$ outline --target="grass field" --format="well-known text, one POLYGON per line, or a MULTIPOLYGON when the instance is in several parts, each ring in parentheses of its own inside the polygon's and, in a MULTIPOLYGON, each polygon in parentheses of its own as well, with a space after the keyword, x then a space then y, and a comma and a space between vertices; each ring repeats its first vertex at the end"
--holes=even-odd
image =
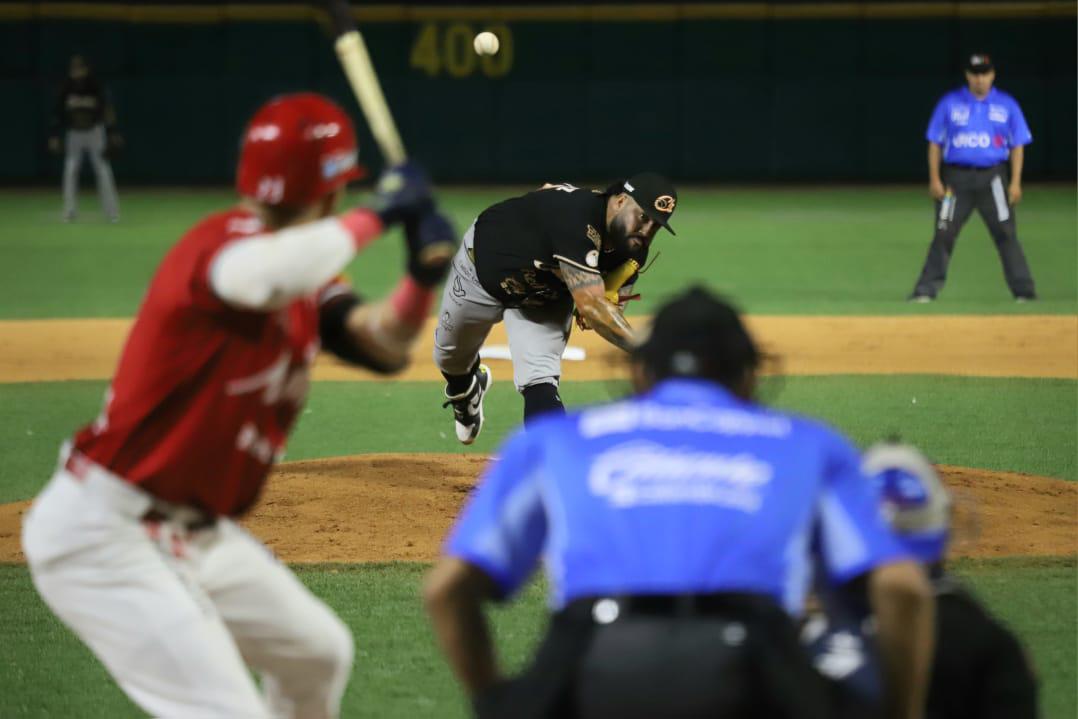
MULTIPOLYGON (((1078 314, 1078 252, 1074 187, 1029 187, 1019 212, 1020 232, 1042 301, 1016 306, 1009 297, 991 242, 978 218, 973 218, 959 241, 951 279, 938 302, 925 306, 905 303, 927 247, 931 226, 930 207, 921 188, 726 190, 684 190, 673 223, 679 234, 656 241, 662 255, 639 286, 645 298, 636 311, 649 313, 660 299, 688 281, 701 280, 731 295, 749 312, 779 314, 1078 314)), ((939 462, 1078 480, 1078 382, 1070 380, 900 376, 787 377, 775 404, 824 417, 864 443, 895 431, 920 444, 939 462)), ((85 196, 83 220, 70 226, 58 223, 58 192, 0 192, 0 319, 132 316, 156 263, 182 230, 206 212, 229 203, 228 192, 148 191, 121 195, 123 222, 112 226, 101 221, 94 198, 85 196)), ((346 716, 391 717, 461 716, 464 706, 444 666, 437 658, 415 594, 422 565, 309 565, 299 575, 337 610, 356 634, 359 654, 345 709, 346 716)), ((83 646, 48 613, 33 591, 25 567, 0 566, 0 717, 121 717, 138 715, 83 646)), ((1027 644, 1041 672, 1046 718, 1070 719, 1076 715, 1078 586, 1075 560, 1013 559, 959 563, 958 571, 1027 644)), ((384 451, 456 452, 447 413, 438 407, 441 387, 429 382, 372 384, 336 382, 316 384, 288 454, 293 459, 384 451)), ((60 441, 96 413, 105 383, 83 382, 0 384, 0 503, 31 498, 48 476, 60 441)), ((498 640, 510 665, 518 665, 543 628, 542 588, 533 585, 522 602, 497 612, 498 640)), ((399 241, 387 237, 355 261, 349 271, 360 290, 377 297, 393 282, 403 263, 399 241)), ((500 383, 490 397, 488 429, 470 452, 488 453, 519 419, 520 403, 507 383, 500 383)), ((454 190, 443 201, 461 227, 506 190, 454 190)), ((562 394, 570 405, 598 401, 625 391, 614 382, 567 383, 562 394)))

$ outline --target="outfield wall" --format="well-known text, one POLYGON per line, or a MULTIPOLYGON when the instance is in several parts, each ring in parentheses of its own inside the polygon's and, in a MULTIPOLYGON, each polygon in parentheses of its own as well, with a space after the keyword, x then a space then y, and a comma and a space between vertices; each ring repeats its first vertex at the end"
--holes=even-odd
MULTIPOLYGON (((602 179, 644 165, 681 179, 706 181, 917 180, 924 178, 924 127, 936 98, 961 82, 961 57, 972 50, 991 51, 999 67, 998 85, 1019 98, 1035 137, 1026 164, 1029 179, 1074 179, 1076 170, 1075 7, 1073 2, 973 3, 774 3, 579 5, 364 5, 356 11, 407 145, 443 181, 533 182, 539 179, 602 179), (476 58, 470 40, 482 28, 500 34, 504 49, 494 58, 476 58)), ((0 151, 0 180, 9 184, 54 180, 61 164, 45 152, 48 115, 69 54, 82 51, 95 63, 112 92, 129 150, 114 165, 122 183, 226 183, 232 175, 242 121, 266 96, 285 91, 317 88, 355 107, 314 10, 299 4, 15 3, 0 5, 0 151)), ((380 164, 364 129, 367 160, 380 164)))

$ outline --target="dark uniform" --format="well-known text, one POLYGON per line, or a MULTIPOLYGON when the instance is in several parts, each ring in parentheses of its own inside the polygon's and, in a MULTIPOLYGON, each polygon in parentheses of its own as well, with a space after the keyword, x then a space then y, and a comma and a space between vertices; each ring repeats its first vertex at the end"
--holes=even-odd
POLYGON ((1007 196, 1009 171, 1008 160, 1012 148, 1032 143, 1032 137, 1020 107, 1013 97, 993 87, 985 98, 979 100, 966 86, 946 94, 936 106, 926 133, 926 139, 942 148, 941 179, 947 189, 944 197, 935 203, 935 232, 920 275, 911 296, 914 301, 931 301, 943 289, 958 234, 975 208, 984 221, 993 239, 1002 264, 1007 285, 1015 299, 1026 300, 1036 298, 1034 282, 1017 234, 1015 211, 1007 196))
POLYGON ((614 268, 632 256, 643 267, 648 251, 646 247, 634 255, 612 247, 604 250, 606 235, 606 209, 609 193, 584 190, 564 184, 503 201, 485 210, 475 222, 474 259, 480 284, 506 307, 536 307, 563 302, 571 296, 560 276, 560 262, 565 262, 583 271, 599 274, 614 268))
MULTIPOLYGON (((880 487, 884 514, 890 518, 896 537, 908 551, 930 567, 936 602, 935 648, 925 719, 1034 719, 1038 716, 1036 681, 1025 655, 1015 637, 995 620, 958 581, 942 572, 941 563, 949 537, 950 497, 934 469, 919 451, 907 445, 880 443, 865 452, 864 467, 880 487)), ((881 715, 883 698, 882 675, 865 585, 859 583, 840 588, 818 581, 816 591, 819 607, 805 622, 801 637, 818 671, 828 680, 835 719, 872 719, 881 715)))
MULTIPOLYGON (((103 86, 82 64, 86 74, 79 77, 67 77, 61 89, 53 112, 51 145, 58 150, 60 135, 64 136, 65 158, 63 176, 63 216, 66 222, 73 219, 77 211, 78 178, 83 155, 89 155, 96 177, 99 196, 106 216, 112 221, 118 220, 118 199, 112 172, 107 157, 109 149, 118 146, 120 140, 115 128, 115 116, 103 86)), ((79 65, 80 61, 73 61, 73 65, 79 65)))
MULTIPOLYGON (((945 574, 932 580, 936 595, 936 645, 925 719, 1035 719, 1039 716, 1036 680, 1025 653, 1013 634, 990 615, 964 586, 951 576, 945 574)), ((881 671, 864 592, 840 602, 824 601, 826 611, 811 615, 802 631, 802 637, 820 673, 828 679, 835 719, 870 719, 880 715, 883 697, 881 671)))
MULTIPOLYGON (((607 227, 607 208, 611 198, 621 193, 629 195, 647 217, 671 232, 668 222, 676 204, 676 192, 668 180, 652 173, 642 173, 599 192, 559 183, 496 204, 483 211, 465 234, 445 286, 435 336, 434 361, 447 380, 445 403, 453 406, 457 439, 467 445, 474 441, 483 425, 482 398, 493 380, 490 368, 480 364, 479 351, 494 324, 505 322, 513 364, 514 384, 525 400, 525 422, 544 412, 563 409, 558 391, 562 358, 571 332, 574 304, 571 293, 561 276, 562 263, 600 278, 632 259, 643 268, 648 254, 647 243, 633 251, 623 226, 607 227)), ((634 271, 621 286, 618 298, 630 296, 638 273, 634 271)))

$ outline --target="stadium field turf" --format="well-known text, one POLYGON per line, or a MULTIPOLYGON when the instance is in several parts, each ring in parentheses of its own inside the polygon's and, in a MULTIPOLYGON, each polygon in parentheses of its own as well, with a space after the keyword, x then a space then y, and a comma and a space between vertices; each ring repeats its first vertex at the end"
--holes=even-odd
MULTIPOLYGON (((1074 186, 1029 186, 1018 212, 1019 230, 1042 300, 1018 306, 1009 297, 991 241, 977 216, 961 235, 948 287, 934 305, 905 303, 931 236, 931 208, 922 187, 791 189, 685 189, 674 222, 678 237, 659 236, 659 257, 638 286, 645 298, 633 311, 648 314, 660 300, 688 281, 702 281, 730 295, 747 311, 759 314, 1078 314, 1078 251, 1074 186)), ((1075 380, 896 375, 852 376, 787 377, 773 403, 825 418, 862 443, 896 432, 920 444, 939 462, 1078 480, 1078 384, 1075 380)), ((132 316, 156 263, 178 235, 201 215, 232 201, 227 190, 121 190, 121 224, 105 224, 91 195, 83 196, 83 218, 69 226, 59 223, 59 191, 0 191, 0 320, 132 316)), ((435 650, 416 595, 423 564, 298 566, 300 577, 339 612, 357 636, 357 662, 345 702, 345 717, 462 717, 465 705, 435 650)), ((0 717, 120 717, 139 716, 88 652, 42 605, 23 566, 0 567, 0 717)), ((1028 646, 1041 674, 1045 718, 1068 719, 1076 715, 1078 585, 1075 558, 1020 558, 958 562, 957 570, 1028 646)), ((435 382, 317 382, 290 448, 290 460, 375 452, 458 452, 448 433, 449 415, 438 406, 441 387, 435 382)), ((105 385, 102 381, 3 383, 0 377, 0 503, 29 499, 49 476, 60 440, 96 413, 105 385)), ((518 604, 497 611, 497 635, 508 665, 518 667, 543 628, 542 587, 533 584, 518 604)), ((360 291, 375 298, 387 290, 404 264, 399 240, 391 236, 374 245, 347 270, 360 291)), ((507 382, 496 385, 487 406, 491 424, 469 452, 488 453, 520 419, 521 403, 507 382)), ((442 199, 461 229, 487 204, 521 188, 448 190, 442 199)), ((570 405, 602 400, 626 391, 616 382, 573 382, 562 391, 570 405)))

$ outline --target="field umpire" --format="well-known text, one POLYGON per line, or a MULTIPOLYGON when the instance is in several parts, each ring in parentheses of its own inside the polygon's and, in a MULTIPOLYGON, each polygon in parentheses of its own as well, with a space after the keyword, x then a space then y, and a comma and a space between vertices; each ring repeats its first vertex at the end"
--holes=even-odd
POLYGON ((659 227, 672 231, 668 222, 676 208, 677 192, 669 181, 655 173, 641 173, 601 191, 581 189, 569 184, 548 184, 539 190, 495 204, 484 211, 466 233, 446 282, 435 337, 434 361, 446 379, 445 405, 453 407, 456 435, 463 444, 471 444, 480 433, 483 421, 482 400, 491 383, 490 369, 480 364, 479 351, 494 323, 505 321, 513 363, 515 387, 523 395, 525 423, 548 411, 564 411, 558 391, 562 357, 572 326, 574 307, 582 324, 622 350, 630 348, 634 334, 622 311, 659 227))
POLYGON ((88 154, 96 176, 98 191, 104 212, 109 221, 115 222, 119 220, 118 198, 111 168, 107 156, 122 147, 124 141, 116 129, 115 113, 104 88, 82 56, 76 54, 70 58, 68 75, 57 98, 49 141, 49 151, 59 153, 62 145, 65 152, 63 176, 63 220, 70 223, 76 216, 79 175, 83 154, 88 154), (61 144, 61 132, 64 138, 61 144))
POLYGON ((828 717, 820 680, 797 643, 792 618, 801 612, 814 556, 838 584, 864 576, 878 622, 891 717, 920 718, 932 648, 932 602, 927 578, 885 526, 856 450, 841 435, 820 423, 767 409, 752 401, 759 353, 734 309, 698 287, 660 308, 648 338, 632 349, 633 398, 567 415, 548 414, 511 438, 501 449, 451 533, 443 557, 428 576, 425 598, 439 642, 481 717, 559 717, 639 719, 661 717, 828 717), (541 557, 548 572, 554 616, 533 664, 519 679, 501 682, 481 605, 513 595, 531 575, 541 557))
POLYGON ((1014 207, 1022 197, 1021 178, 1024 160, 1024 146, 1032 142, 1032 136, 1019 105, 1012 96, 993 87, 996 72, 988 54, 973 54, 966 63, 967 86, 948 93, 937 103, 927 130, 930 192, 936 203, 935 233, 922 270, 910 298, 914 302, 932 302, 943 287, 958 234, 975 207, 987 225, 1001 260, 1007 284, 1016 301, 1022 302, 1036 299, 1033 279, 1017 235, 1014 207))

